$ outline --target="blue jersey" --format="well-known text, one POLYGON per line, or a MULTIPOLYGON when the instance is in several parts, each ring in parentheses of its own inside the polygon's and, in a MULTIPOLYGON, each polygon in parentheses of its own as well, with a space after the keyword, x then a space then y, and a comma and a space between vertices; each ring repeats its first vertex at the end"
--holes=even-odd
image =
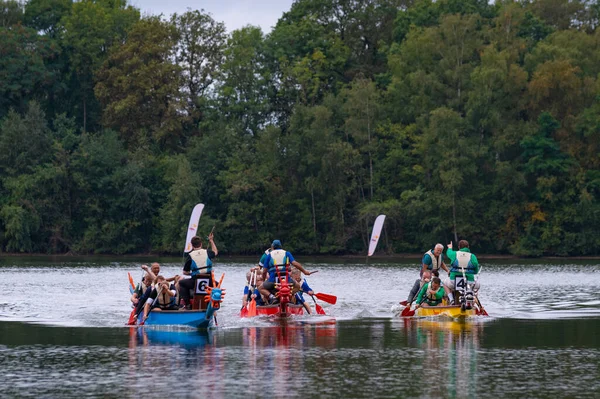
POLYGON ((306 281, 307 280, 304 280, 301 286, 302 291, 298 292, 295 295, 297 305, 298 304, 304 304, 305 300, 304 301, 303 293, 307 293, 312 290, 308 285, 306 281))

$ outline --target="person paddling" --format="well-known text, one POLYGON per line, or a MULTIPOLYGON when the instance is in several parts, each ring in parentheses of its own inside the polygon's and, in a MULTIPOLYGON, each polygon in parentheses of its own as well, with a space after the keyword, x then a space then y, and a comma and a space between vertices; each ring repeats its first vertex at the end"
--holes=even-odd
POLYGON ((301 286, 298 282, 291 278, 291 266, 293 266, 300 270, 304 275, 309 275, 313 272, 308 271, 297 261, 296 261, 291 253, 283 249, 280 240, 276 239, 272 243, 273 250, 268 254, 264 261, 263 276, 265 280, 259 289, 259 290, 269 301, 269 303, 274 303, 275 299, 274 292, 275 288, 275 284, 278 280, 277 271, 279 271, 280 275, 288 280, 291 285, 298 290, 301 290, 301 286))
POLYGON ((308 314, 312 314, 310 306, 305 300, 302 293, 306 293, 311 296, 314 295, 314 292, 305 279, 302 279, 300 271, 297 269, 292 270, 292 278, 298 282, 302 282, 301 286, 301 290, 296 292, 293 296, 292 301, 297 304, 302 304, 306 310, 308 314))
POLYGON ((163 276, 159 275, 156 280, 156 286, 151 293, 144 306, 144 316, 142 324, 146 321, 152 308, 158 308, 157 310, 177 310, 176 298, 177 292, 174 284, 167 282, 163 276))
POLYGON ((441 287, 441 281, 438 277, 434 277, 431 282, 424 285, 418 294, 416 302, 417 302, 416 308, 422 307, 437 306, 441 304, 445 295, 444 287, 441 287))

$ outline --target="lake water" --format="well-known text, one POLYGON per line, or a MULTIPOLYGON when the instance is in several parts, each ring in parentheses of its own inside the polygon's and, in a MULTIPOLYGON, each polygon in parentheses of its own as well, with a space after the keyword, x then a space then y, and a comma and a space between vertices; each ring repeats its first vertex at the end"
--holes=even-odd
MULTIPOLYGON (((218 329, 205 331, 172 328, 124 327, 130 311, 127 272, 141 279, 140 261, 95 259, 4 258, 0 260, 0 278, 3 294, 0 298, 0 397, 208 397, 391 397, 600 397, 600 261, 483 261, 480 298, 491 316, 460 323, 444 320, 397 318, 390 309, 406 296, 418 274, 416 258, 412 263, 304 262, 306 269, 320 271, 307 279, 313 290, 338 296, 337 305, 320 302, 329 316, 300 316, 282 324, 261 318, 239 319, 244 276, 252 262, 217 262, 216 278, 225 273, 226 298, 218 315, 218 329)), ((174 275, 181 269, 180 259, 161 259, 162 275, 174 275)))

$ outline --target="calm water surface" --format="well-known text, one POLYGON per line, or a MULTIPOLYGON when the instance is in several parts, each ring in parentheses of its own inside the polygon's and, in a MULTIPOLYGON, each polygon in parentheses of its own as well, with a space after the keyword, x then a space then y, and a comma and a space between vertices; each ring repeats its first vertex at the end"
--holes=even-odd
MULTIPOLYGON (((0 278, 3 294, 0 298, 0 397, 218 397, 554 397, 600 397, 600 261, 484 262, 480 299, 493 317, 458 323, 446 320, 396 318, 390 308, 405 297, 417 275, 416 259, 412 264, 306 263, 307 269, 320 271, 307 279, 314 290, 339 296, 337 305, 321 304, 329 316, 302 316, 282 324, 263 319, 240 319, 241 292, 249 263, 219 262, 216 274, 225 273, 226 298, 218 317, 219 328, 209 331, 124 327, 129 313, 127 272, 140 279, 139 261, 113 262, 103 259, 78 261, 0 258, 0 278)), ((161 275, 174 275, 181 267, 178 258, 163 261, 161 275)))

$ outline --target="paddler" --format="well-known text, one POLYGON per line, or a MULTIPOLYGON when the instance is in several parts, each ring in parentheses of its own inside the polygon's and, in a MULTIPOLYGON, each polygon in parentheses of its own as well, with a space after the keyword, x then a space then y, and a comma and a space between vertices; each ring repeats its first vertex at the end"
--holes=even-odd
POLYGON ((417 303, 416 308, 422 307, 437 306, 441 304, 445 295, 444 287, 441 287, 441 281, 438 277, 434 277, 431 282, 424 285, 420 291, 417 297, 416 301, 417 303))
POLYGON ((281 241, 276 239, 272 243, 273 250, 268 254, 263 263, 263 277, 265 280, 258 290, 268 299, 269 303, 274 303, 275 299, 274 292, 275 288, 275 284, 278 280, 277 270, 281 275, 281 276, 286 278, 290 284, 292 286, 298 290, 301 290, 301 285, 290 276, 291 266, 293 266, 300 270, 304 275, 310 275, 312 272, 307 271, 299 262, 295 260, 292 254, 282 248, 281 241))

